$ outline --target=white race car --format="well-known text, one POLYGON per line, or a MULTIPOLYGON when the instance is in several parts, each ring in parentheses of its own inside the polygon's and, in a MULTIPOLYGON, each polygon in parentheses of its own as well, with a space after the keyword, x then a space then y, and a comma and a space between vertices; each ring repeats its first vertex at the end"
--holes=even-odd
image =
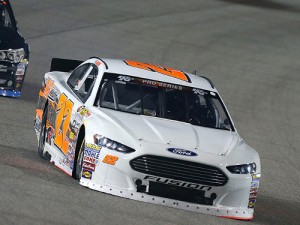
POLYGON ((248 220, 252 219, 257 195, 261 171, 260 159, 258 153, 244 142, 239 135, 220 96, 212 83, 208 78, 194 75, 170 68, 127 60, 102 59, 93 57, 84 62, 53 58, 50 72, 46 73, 39 95, 38 106, 36 110, 35 128, 38 139, 38 152, 41 157, 49 160, 66 173, 79 180, 80 184, 89 188, 114 195, 146 202, 229 218, 248 220))

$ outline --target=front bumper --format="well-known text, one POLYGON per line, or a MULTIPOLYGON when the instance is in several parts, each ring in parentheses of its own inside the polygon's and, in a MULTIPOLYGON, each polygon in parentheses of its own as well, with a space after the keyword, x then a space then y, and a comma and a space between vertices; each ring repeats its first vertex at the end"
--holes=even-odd
POLYGON ((0 61, 0 95, 3 96, 16 97, 20 97, 23 84, 25 76, 28 63, 29 62, 25 59, 18 63, 13 63, 6 61, 0 61))
MULTIPOLYGON (((157 176, 151 174, 143 173, 133 170, 130 164, 131 160, 140 156, 137 152, 130 154, 125 154, 109 150, 105 148, 101 148, 100 153, 97 157, 94 167, 83 169, 83 176, 80 181, 80 184, 89 188, 114 195, 127 198, 186 210, 229 218, 244 220, 251 220, 253 216, 260 174, 252 175, 236 174, 232 174, 223 167, 219 157, 210 158, 211 165, 219 165, 228 178, 227 184, 220 186, 201 185, 167 177, 157 176), (190 195, 188 198, 179 197, 174 194, 166 193, 173 190, 177 187, 178 195, 182 195, 181 190, 190 195), (166 186, 172 187, 161 193, 158 189, 166 186), (151 182, 153 187, 153 183, 157 184, 155 191, 151 190, 151 182), (191 200, 194 194, 196 198, 201 200, 191 200), (193 190, 185 192, 186 189, 193 190)), ((201 155, 202 160, 206 158, 204 154, 201 155)), ((86 164, 94 163, 90 161, 86 164)))
POLYGON ((149 203, 151 203, 185 210, 190 211, 222 217, 243 220, 251 220, 253 217, 254 210, 250 208, 231 207, 227 206, 217 205, 211 206, 203 205, 181 201, 155 196, 149 195, 144 193, 140 193, 132 190, 128 190, 106 185, 101 185, 94 182, 88 179, 83 178, 80 180, 80 184, 91 189, 110 194, 117 196, 149 203))

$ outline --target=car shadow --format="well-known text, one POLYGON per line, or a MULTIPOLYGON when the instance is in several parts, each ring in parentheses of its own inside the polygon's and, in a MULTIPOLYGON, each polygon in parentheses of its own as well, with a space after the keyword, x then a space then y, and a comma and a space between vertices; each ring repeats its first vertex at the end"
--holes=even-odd
POLYGON ((298 13, 300 12, 300 9, 293 6, 285 3, 277 2, 274 0, 218 0, 220 1, 237 4, 260 8, 271 10, 278 10, 291 12, 298 13))

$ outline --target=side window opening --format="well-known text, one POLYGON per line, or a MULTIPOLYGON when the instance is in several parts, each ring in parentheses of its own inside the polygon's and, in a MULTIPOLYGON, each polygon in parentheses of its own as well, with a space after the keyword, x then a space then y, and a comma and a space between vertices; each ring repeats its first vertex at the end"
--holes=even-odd
POLYGON ((76 95, 83 101, 84 101, 92 89, 93 86, 97 75, 97 67, 92 64, 84 64, 73 71, 73 72, 70 76, 67 82, 76 95))
POLYGON ((72 89, 74 89, 77 83, 80 78, 81 75, 82 77, 84 73, 89 66, 89 64, 86 64, 82 65, 75 69, 71 74, 67 82, 72 89))

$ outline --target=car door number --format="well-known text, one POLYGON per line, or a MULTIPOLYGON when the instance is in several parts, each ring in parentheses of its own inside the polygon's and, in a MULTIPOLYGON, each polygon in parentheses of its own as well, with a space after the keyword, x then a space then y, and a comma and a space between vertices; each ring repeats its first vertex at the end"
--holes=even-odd
POLYGON ((72 111, 73 106, 73 102, 67 98, 66 94, 61 94, 58 102, 56 112, 57 112, 55 128, 55 138, 54 142, 56 146, 60 148, 67 155, 69 142, 67 139, 67 133, 70 122, 72 111))

